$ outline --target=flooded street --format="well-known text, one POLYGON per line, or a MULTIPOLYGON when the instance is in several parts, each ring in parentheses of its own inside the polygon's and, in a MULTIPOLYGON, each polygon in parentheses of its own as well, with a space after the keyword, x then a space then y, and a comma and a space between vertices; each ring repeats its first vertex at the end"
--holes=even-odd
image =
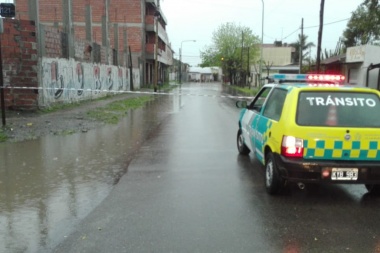
POLYGON ((35 252, 40 248, 49 248, 55 245, 71 232, 71 228, 97 206, 109 193, 121 177, 126 173, 127 167, 136 151, 149 136, 158 128, 160 123, 168 114, 179 110, 180 98, 177 94, 173 96, 159 96, 143 108, 128 111, 127 116, 116 125, 109 125, 83 133, 64 136, 46 136, 36 140, 17 143, 0 143, 0 252, 35 252))
POLYGON ((144 108, 130 111, 118 125, 108 125, 85 133, 63 136, 47 136, 34 141, 0 144, 0 252, 10 253, 146 252, 351 252, 380 252, 380 225, 379 218, 380 198, 368 195, 364 185, 320 185, 320 187, 301 190, 294 184, 289 184, 287 190, 277 196, 267 195, 265 188, 264 168, 253 155, 239 156, 236 146, 239 110, 235 105, 235 99, 227 96, 227 91, 219 84, 201 84, 191 83, 185 85, 173 95, 159 95, 144 108))

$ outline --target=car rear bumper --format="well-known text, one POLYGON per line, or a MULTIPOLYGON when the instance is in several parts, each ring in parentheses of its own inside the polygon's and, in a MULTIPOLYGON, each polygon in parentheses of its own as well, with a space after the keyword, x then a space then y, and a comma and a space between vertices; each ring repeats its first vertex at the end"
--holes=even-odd
POLYGON ((292 159, 286 158, 278 154, 275 154, 275 159, 282 177, 288 181, 301 182, 327 183, 350 184, 380 184, 380 162, 376 161, 375 162, 369 161, 332 161, 296 159, 292 159), (340 169, 345 168, 354 169, 358 169, 357 179, 347 180, 332 180, 332 169, 340 169))

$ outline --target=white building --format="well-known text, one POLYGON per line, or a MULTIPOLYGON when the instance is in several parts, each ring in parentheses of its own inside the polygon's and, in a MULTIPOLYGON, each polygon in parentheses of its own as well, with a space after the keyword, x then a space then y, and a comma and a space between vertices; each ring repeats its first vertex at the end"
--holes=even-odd
POLYGON ((221 81, 221 75, 222 77, 221 69, 218 67, 203 67, 205 68, 199 67, 190 67, 189 69, 187 81, 196 82, 206 82, 221 81))
POLYGON ((376 89, 380 89, 379 85, 380 71, 380 47, 371 45, 362 45, 364 46, 359 46, 347 48, 345 64, 346 64, 346 68, 345 73, 347 82, 354 85, 370 87, 376 89), (376 66, 378 68, 372 68, 376 66))

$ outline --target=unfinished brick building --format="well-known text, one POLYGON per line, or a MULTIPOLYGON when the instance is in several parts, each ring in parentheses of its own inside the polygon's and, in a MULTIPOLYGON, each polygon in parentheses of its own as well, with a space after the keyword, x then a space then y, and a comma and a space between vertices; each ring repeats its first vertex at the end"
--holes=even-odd
MULTIPOLYGON (((34 0, 15 0, 16 12, 16 19, 23 20, 32 20, 45 27, 54 27, 62 29, 67 34, 68 46, 64 53, 70 58, 83 58, 80 54, 88 54, 88 60, 108 64, 130 67, 140 69, 141 87, 155 82, 155 72, 157 72, 157 78, 164 80, 168 66, 172 65, 173 53, 169 43, 166 28, 167 21, 159 6, 161 0, 34 0), (73 44, 73 38, 85 40, 83 48, 78 48, 77 44, 73 44), (105 52, 99 53, 96 45, 101 45, 107 49, 105 52)), ((45 47, 39 51, 40 56, 44 54, 45 47)), ((38 36, 37 43, 40 43, 42 38, 38 36)))

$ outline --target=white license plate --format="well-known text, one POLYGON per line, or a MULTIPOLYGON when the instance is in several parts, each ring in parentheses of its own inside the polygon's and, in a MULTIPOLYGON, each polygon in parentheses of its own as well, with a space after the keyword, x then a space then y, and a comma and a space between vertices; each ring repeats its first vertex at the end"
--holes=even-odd
POLYGON ((331 175, 331 180, 344 180, 353 181, 358 179, 358 169, 356 168, 332 168, 331 175))

